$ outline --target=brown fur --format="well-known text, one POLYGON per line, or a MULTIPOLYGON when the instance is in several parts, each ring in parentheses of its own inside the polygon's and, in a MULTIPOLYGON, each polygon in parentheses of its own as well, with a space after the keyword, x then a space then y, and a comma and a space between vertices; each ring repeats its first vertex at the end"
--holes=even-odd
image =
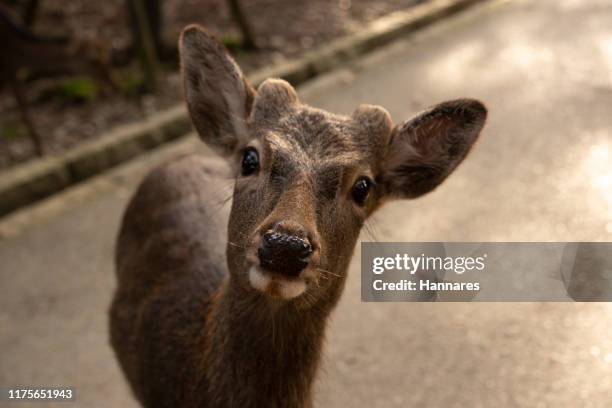
POLYGON ((198 157, 186 157, 155 170, 141 185, 126 212, 117 246, 118 288, 111 311, 111 340, 123 369, 138 399, 147 407, 311 407, 312 386, 319 362, 327 318, 340 298, 352 252, 365 219, 387 199, 395 197, 415 197, 432 190, 463 160, 482 128, 487 113, 481 103, 471 100, 459 100, 436 106, 403 125, 394 126, 388 113, 381 107, 362 105, 349 117, 331 114, 300 103, 294 89, 282 80, 267 80, 255 92, 247 83, 236 64, 210 35, 194 25, 184 30, 180 45, 186 99, 193 122, 203 140, 226 158, 229 168, 198 157), (307 268, 300 274, 307 283, 306 291, 295 299, 281 299, 253 288, 248 280, 248 269, 257 263, 256 251, 264 231, 280 222, 288 231, 301 229, 313 245, 314 253, 307 268), (247 146, 258 151, 262 167, 253 175, 240 175, 241 156, 247 146), (354 182, 365 175, 375 183, 363 207, 353 202, 351 193, 354 182), (220 205, 233 180, 231 211, 220 205))

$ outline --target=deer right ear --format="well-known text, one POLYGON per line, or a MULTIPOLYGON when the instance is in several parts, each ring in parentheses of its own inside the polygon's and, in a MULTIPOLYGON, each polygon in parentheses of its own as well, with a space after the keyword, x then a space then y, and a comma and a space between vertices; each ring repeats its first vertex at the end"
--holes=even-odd
POLYGON ((246 122, 252 107, 255 92, 244 77, 239 67, 219 42, 202 28, 196 25, 190 25, 183 30, 179 42, 182 76, 184 93, 191 119, 201 139, 221 155, 228 156, 248 142, 246 122))
POLYGON ((461 162, 466 156, 482 130, 487 116, 487 110, 483 104, 476 100, 462 99, 442 103, 431 108, 395 129, 385 157, 382 172, 377 180, 383 187, 387 195, 396 198, 414 198, 431 191, 441 183, 461 162))

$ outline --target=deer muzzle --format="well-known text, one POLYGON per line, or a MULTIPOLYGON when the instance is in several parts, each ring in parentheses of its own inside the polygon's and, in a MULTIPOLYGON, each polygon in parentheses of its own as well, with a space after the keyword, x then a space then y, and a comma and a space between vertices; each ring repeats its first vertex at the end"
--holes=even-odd
POLYGON ((256 252, 258 264, 252 267, 249 276, 251 284, 258 290, 280 297, 289 299, 298 296, 306 290, 306 279, 303 272, 314 262, 316 245, 307 229, 298 223, 291 221, 281 221, 259 231, 266 231, 258 233, 258 246, 256 252))

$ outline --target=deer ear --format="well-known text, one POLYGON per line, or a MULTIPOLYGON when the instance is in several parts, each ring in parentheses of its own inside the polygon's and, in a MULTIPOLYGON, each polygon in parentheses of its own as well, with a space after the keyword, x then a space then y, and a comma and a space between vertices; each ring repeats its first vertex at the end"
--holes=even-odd
POLYGON ((389 196, 400 198, 414 198, 429 192, 438 186, 464 159, 479 135, 485 123, 487 112, 485 106, 477 100, 462 99, 442 103, 433 107, 394 129, 378 180, 389 196))
POLYGON ((255 92, 244 77, 239 67, 219 42, 202 28, 196 25, 190 25, 183 30, 179 42, 182 77, 185 97, 192 121, 202 140, 221 155, 228 156, 248 141, 246 121, 250 113, 255 92))

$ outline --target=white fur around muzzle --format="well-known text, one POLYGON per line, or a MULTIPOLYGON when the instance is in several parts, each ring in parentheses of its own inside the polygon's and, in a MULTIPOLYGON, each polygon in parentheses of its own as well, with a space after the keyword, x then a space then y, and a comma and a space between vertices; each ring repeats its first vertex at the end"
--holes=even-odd
POLYGON ((306 289, 306 283, 303 279, 293 280, 289 280, 281 278, 274 278, 268 274, 264 273, 257 267, 254 266, 249 269, 249 280, 251 285, 256 289, 264 293, 268 293, 272 287, 272 285, 276 285, 276 290, 279 296, 284 299, 292 299, 301 295, 306 289))

